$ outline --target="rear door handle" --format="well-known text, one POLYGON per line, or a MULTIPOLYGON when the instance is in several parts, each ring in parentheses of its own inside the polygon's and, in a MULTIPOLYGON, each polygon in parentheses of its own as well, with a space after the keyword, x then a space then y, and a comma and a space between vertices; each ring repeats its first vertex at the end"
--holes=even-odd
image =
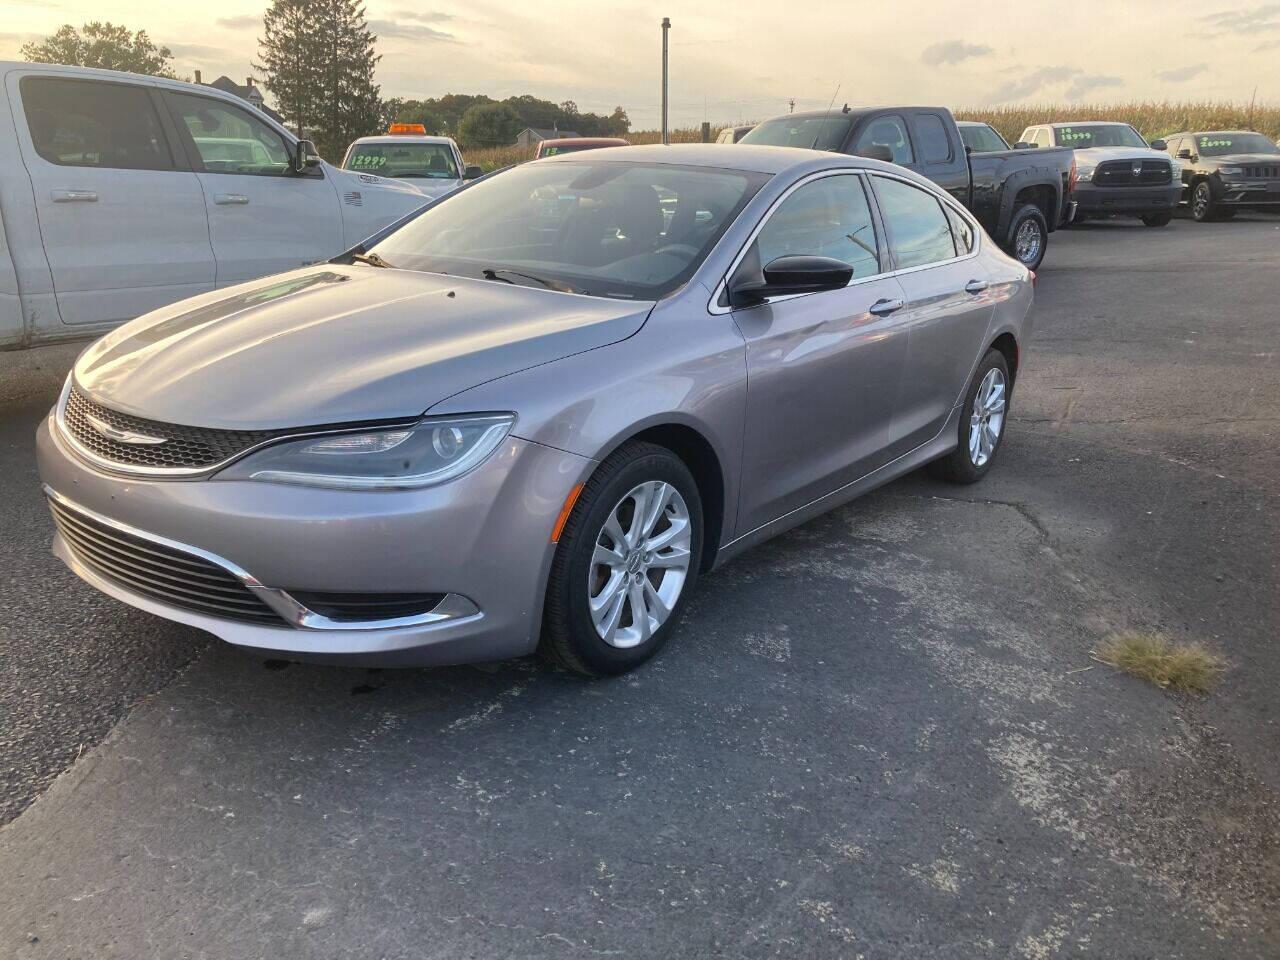
POLYGON ((988 281, 978 280, 975 279, 968 282, 965 287, 966 292, 976 295, 988 289, 989 285, 988 281))
POLYGON ((887 316, 896 312, 904 307, 905 303, 902 299, 892 298, 882 298, 872 305, 867 312, 877 316, 887 316))
POLYGON ((53 202, 58 203, 85 202, 97 202, 99 196, 95 191, 83 190, 56 189, 51 191, 50 195, 53 202))
POLYGON ((240 194, 216 194, 214 198, 215 204, 220 205, 246 205, 250 202, 248 196, 240 194))

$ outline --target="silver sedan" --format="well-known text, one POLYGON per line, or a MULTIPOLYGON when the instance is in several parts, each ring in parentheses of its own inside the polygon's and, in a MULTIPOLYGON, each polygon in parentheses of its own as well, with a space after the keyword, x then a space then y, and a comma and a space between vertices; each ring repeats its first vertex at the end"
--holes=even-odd
POLYGON ((57 529, 53 550, 83 580, 120 600, 272 657, 393 665, 453 663, 542 652, 572 670, 599 675, 631 670, 666 643, 699 576, 749 547, 926 463, 961 484, 981 480, 998 456, 1029 325, 1033 274, 998 250, 962 207, 927 181, 890 163, 787 148, 696 145, 617 148, 535 162, 475 182, 335 261, 204 295, 136 319, 86 349, 38 436, 39 465, 57 529))

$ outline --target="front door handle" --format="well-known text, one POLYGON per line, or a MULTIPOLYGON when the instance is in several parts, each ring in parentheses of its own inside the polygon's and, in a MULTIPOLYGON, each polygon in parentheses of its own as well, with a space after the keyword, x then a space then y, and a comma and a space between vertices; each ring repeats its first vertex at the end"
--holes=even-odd
POLYGON ((868 312, 877 316, 887 316, 896 312, 905 306, 905 300, 894 298, 882 298, 875 303, 869 308, 868 312))
POLYGON ((53 202, 58 203, 83 202, 97 202, 98 198, 98 194, 94 191, 84 190, 56 189, 51 191, 50 195, 53 202))
POLYGON ((971 294, 978 294, 983 292, 988 289, 989 285, 988 281, 979 280, 975 279, 970 281, 966 284, 964 289, 971 294))
POLYGON ((220 205, 246 205, 250 202, 248 196, 240 194, 216 194, 214 198, 215 204, 220 205))

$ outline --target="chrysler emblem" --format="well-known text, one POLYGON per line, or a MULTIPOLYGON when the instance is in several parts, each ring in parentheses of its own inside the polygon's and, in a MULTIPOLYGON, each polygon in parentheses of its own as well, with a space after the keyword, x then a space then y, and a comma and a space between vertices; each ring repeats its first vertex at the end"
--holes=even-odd
POLYGON ((109 439, 123 443, 137 445, 156 445, 166 443, 166 438, 155 437, 118 428, 90 414, 85 414, 86 418, 96 431, 109 439))

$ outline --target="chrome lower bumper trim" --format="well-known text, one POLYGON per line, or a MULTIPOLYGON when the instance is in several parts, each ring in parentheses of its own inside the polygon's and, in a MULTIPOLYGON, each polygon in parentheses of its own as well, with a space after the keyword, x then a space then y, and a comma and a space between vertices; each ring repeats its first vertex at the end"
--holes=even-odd
POLYGON ((97 513, 66 497, 46 484, 43 489, 47 497, 69 510, 80 513, 100 523, 136 537, 198 557, 221 568, 241 582, 290 625, 299 629, 334 631, 385 630, 426 625, 474 617, 480 614, 479 608, 468 598, 452 593, 446 595, 432 610, 411 616, 370 621, 337 621, 319 614, 300 603, 285 590, 264 585, 245 569, 226 559, 203 549, 148 532, 97 513))

